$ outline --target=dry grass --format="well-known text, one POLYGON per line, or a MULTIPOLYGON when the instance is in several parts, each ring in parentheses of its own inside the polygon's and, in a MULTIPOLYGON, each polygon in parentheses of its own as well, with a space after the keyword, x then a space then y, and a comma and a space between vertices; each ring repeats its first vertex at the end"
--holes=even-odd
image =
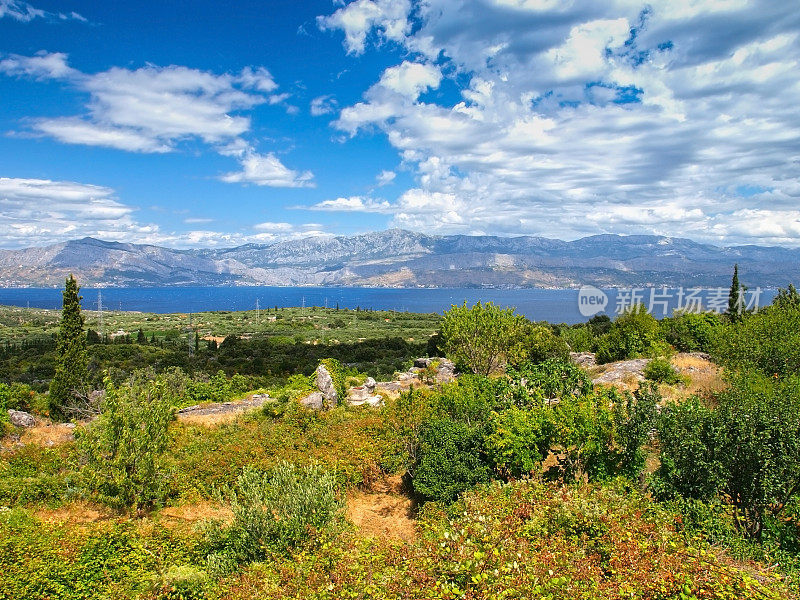
POLYGON ((224 522, 230 522, 233 518, 233 514, 229 507, 207 501, 198 501, 200 502, 184 504, 173 507, 167 507, 160 510, 158 514, 162 520, 172 521, 189 522, 191 523, 206 520, 220 520, 224 522))
POLYGON ((116 515, 112 510, 104 506, 82 501, 76 501, 53 509, 43 508, 37 509, 34 514, 37 518, 44 522, 56 524, 83 525, 100 522, 114 518, 116 515))
POLYGON ((355 524, 361 534, 368 537, 408 541, 413 540, 416 536, 416 529, 414 517, 416 507, 414 501, 403 493, 403 484, 400 476, 392 476, 373 486, 373 491, 368 493, 360 491, 351 492, 347 499, 347 515, 349 520, 355 524))
POLYGON ((726 385, 722 377, 722 368, 709 360, 696 355, 680 353, 672 358, 672 365, 683 375, 688 376, 690 381, 688 385, 681 386, 678 394, 671 394, 673 398, 686 397, 691 395, 710 396, 724 390, 726 385))

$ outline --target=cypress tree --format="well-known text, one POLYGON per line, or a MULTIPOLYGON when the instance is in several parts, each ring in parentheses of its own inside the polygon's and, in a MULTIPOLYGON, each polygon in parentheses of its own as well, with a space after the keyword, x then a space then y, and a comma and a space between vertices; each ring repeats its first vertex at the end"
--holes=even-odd
POLYGON ((743 290, 740 284, 738 274, 738 264, 735 263, 731 286, 729 293, 727 314, 731 320, 737 320, 741 317, 741 313, 744 305, 743 290))
POLYGON ((63 307, 57 343, 57 362, 54 376, 50 384, 49 402, 50 414, 54 416, 65 414, 65 408, 77 398, 82 396, 88 380, 86 338, 84 331, 84 318, 81 312, 79 289, 77 282, 71 274, 66 280, 63 296, 63 307))

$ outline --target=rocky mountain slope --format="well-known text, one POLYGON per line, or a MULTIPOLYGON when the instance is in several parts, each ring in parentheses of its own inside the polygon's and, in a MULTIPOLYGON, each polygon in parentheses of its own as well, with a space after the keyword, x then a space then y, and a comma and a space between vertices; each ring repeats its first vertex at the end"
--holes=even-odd
POLYGON ((453 236, 431 236, 397 229, 346 237, 316 237, 264 245, 251 244, 225 249, 176 250, 157 246, 109 242, 86 238, 39 248, 0 251, 0 286, 60 286, 71 271, 85 286, 282 285, 421 287, 573 287, 589 284, 599 286, 728 286, 733 264, 737 262, 748 286, 776 287, 800 281, 800 249, 751 246, 719 247, 685 239, 654 236, 597 235, 569 242, 538 237, 453 236))

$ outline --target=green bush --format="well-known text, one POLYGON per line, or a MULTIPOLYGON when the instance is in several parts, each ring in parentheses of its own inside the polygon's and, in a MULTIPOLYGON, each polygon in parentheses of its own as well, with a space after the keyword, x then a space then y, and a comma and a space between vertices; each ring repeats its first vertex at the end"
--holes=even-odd
POLYGON ((418 461, 413 473, 413 486, 415 491, 426 499, 452 502, 464 491, 479 483, 489 481, 491 474, 483 443, 484 433, 481 427, 467 425, 466 423, 449 418, 439 418, 422 423, 419 432, 419 450, 418 461))
POLYGON ((515 407, 492 415, 491 428, 485 443, 488 456, 502 473, 515 478, 530 474, 539 469, 542 462, 548 454, 554 438, 556 427, 550 410, 543 409, 525 410, 515 407))
POLYGON ((269 552, 286 553, 310 539, 317 532, 331 524, 340 508, 336 495, 336 477, 317 464, 298 467, 282 461, 267 473, 247 466, 238 478, 235 488, 226 487, 217 491, 218 500, 230 502, 234 520, 228 527, 213 521, 206 530, 207 557, 209 568, 214 574, 230 573, 237 565, 263 560, 269 552))
POLYGON ((684 382, 683 378, 672 365, 668 358, 659 357, 651 359, 645 367, 643 373, 645 379, 659 383, 664 383, 672 385, 684 382))
POLYGON ((598 344, 597 357, 598 363, 604 363, 632 358, 662 354, 667 350, 667 345, 662 336, 658 321, 651 315, 647 311, 643 305, 638 304, 618 317, 611 326, 607 334, 602 337, 598 344))
POLYGON ((90 482, 99 500, 119 508, 129 508, 140 512, 161 502, 165 496, 169 475, 164 466, 163 457, 169 442, 168 424, 174 419, 175 393, 168 376, 153 377, 152 372, 137 372, 124 384, 116 386, 107 379, 101 413, 98 419, 77 431, 76 435, 79 447, 86 458, 90 482))
POLYGON ((677 313, 670 317, 662 319, 660 324, 665 340, 679 352, 707 352, 711 350, 712 345, 717 328, 721 326, 722 320, 717 313, 710 312, 700 313, 687 312, 683 313, 677 313))
POLYGON ((556 359, 551 359, 539 364, 525 363, 516 368, 508 367, 507 389, 503 392, 507 403, 522 407, 541 406, 546 400, 574 398, 588 394, 592 388, 591 380, 582 369, 570 362, 556 359))
POLYGON ((682 498, 706 501, 714 499, 722 485, 724 477, 724 457, 720 455, 721 448, 719 443, 720 433, 715 413, 699 397, 692 397, 679 404, 667 405, 657 422, 660 451, 660 465, 653 478, 654 489, 657 496, 663 499, 682 498))

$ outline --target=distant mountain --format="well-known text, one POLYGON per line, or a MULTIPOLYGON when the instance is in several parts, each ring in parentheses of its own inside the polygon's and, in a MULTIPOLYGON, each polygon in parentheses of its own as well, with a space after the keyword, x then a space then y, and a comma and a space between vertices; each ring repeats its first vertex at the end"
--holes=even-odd
POLYGON ((108 242, 86 238, 39 248, 0 251, 0 286, 61 286, 68 273, 74 273, 83 286, 287 285, 409 287, 577 287, 588 283, 599 287, 690 286, 714 287, 729 285, 733 264, 738 262, 743 282, 750 286, 775 287, 800 282, 800 250, 775 247, 745 246, 723 247, 697 243, 687 239, 652 236, 597 235, 569 242, 532 236, 510 237, 453 235, 431 236, 397 229, 346 237, 314 237, 265 245, 250 244, 233 248, 177 250, 157 246, 108 242))

